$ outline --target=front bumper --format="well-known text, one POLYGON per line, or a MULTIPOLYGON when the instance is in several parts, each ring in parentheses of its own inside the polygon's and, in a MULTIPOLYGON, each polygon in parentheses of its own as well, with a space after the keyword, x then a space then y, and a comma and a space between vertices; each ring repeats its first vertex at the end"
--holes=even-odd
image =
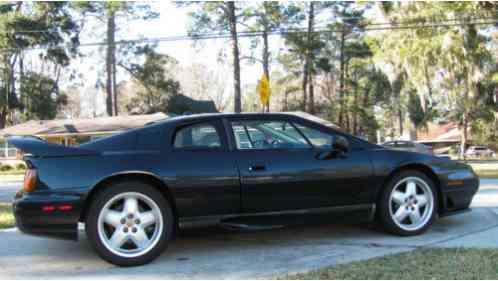
POLYGON ((14 199, 13 208, 17 227, 23 232, 27 234, 52 237, 61 239, 78 240, 78 231, 77 227, 82 207, 80 195, 70 194, 63 194, 38 192, 28 193, 19 192, 14 199), (70 210, 60 210, 56 208, 63 205, 68 206, 72 206, 70 210), (48 206, 54 206, 56 210, 50 211, 42 210, 48 206))
POLYGON ((442 198, 440 202, 442 204, 442 208, 440 208, 440 216, 443 217, 462 213, 470 210, 471 203, 474 196, 477 192, 479 187, 479 178, 471 169, 466 171, 459 171, 446 176, 442 185, 442 198))

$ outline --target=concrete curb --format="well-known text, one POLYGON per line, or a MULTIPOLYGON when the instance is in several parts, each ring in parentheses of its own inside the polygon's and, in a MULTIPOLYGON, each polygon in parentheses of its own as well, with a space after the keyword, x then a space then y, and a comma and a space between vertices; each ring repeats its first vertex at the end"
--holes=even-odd
POLYGON ((15 232, 19 229, 16 227, 11 227, 13 228, 0 229, 0 233, 3 232, 15 232))

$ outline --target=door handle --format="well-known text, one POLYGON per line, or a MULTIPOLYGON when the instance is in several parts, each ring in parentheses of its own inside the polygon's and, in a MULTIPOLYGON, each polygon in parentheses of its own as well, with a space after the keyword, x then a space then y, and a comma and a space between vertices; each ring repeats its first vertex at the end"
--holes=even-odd
POLYGON ((337 150, 332 150, 330 151, 320 152, 314 156, 318 160, 340 159, 348 158, 346 157, 349 156, 345 152, 337 150))
POLYGON ((249 167, 249 171, 251 172, 266 171, 266 166, 264 165, 252 165, 250 166, 249 167))

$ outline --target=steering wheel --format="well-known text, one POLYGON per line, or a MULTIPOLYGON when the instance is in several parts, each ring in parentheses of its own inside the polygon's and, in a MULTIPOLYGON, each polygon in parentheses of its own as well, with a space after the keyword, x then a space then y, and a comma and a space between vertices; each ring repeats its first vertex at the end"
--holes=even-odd
POLYGON ((273 147, 275 147, 280 144, 282 143, 282 141, 278 139, 272 139, 270 143, 273 147))
POLYGON ((257 148, 265 148, 269 146, 270 144, 267 140, 263 139, 259 139, 261 140, 254 140, 253 143, 254 147, 257 148))

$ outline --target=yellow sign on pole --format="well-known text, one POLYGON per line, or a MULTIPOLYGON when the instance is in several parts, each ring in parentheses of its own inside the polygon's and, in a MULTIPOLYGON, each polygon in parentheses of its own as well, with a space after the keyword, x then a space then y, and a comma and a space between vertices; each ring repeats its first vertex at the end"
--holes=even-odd
POLYGON ((268 105, 271 94, 271 91, 268 79, 266 75, 264 73, 258 83, 257 87, 257 91, 260 97, 260 100, 263 106, 267 106, 268 105))

